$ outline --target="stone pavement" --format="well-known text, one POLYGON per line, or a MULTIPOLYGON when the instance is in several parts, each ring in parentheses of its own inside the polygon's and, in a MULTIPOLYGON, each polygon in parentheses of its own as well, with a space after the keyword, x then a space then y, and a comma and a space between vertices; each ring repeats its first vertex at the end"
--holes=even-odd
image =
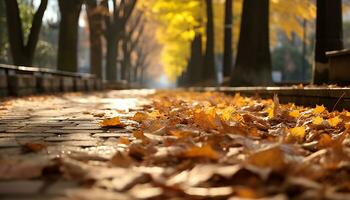
POLYGON ((5 100, 0 103, 0 199, 66 199, 67 190, 79 187, 77 182, 59 176, 58 170, 54 165, 50 165, 53 159, 65 156, 81 158, 96 156, 96 160, 103 159, 110 159, 119 147, 117 141, 120 136, 129 136, 132 128, 128 126, 123 129, 113 128, 101 129, 98 123, 103 119, 118 116, 122 117, 131 116, 138 109, 148 101, 142 97, 153 92, 152 90, 127 90, 85 94, 74 93, 57 96, 39 96, 5 100))

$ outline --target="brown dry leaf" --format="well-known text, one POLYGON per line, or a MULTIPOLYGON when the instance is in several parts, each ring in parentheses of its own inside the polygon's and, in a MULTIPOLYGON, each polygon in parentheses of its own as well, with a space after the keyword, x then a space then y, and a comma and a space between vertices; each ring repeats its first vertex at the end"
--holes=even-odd
POLYGON ((47 149, 47 144, 46 144, 42 142, 28 142, 30 143, 26 143, 22 145, 23 150, 26 152, 39 152, 47 149))
POLYGON ((208 158, 213 160, 217 160, 220 158, 220 154, 211 147, 211 145, 207 144, 200 147, 198 147, 196 146, 189 149, 183 153, 183 156, 189 158, 194 158, 199 157, 208 158))
POLYGON ((284 154, 279 146, 275 146, 264 149, 254 153, 248 157, 247 162, 252 165, 264 168, 270 168, 276 170, 283 170, 285 166, 284 155, 284 154))
POLYGON ((113 156, 109 162, 112 166, 122 167, 127 168, 133 165, 134 163, 133 159, 127 154, 125 152, 117 151, 114 156, 113 156))
POLYGON ((94 113, 93 116, 96 117, 101 117, 105 116, 105 113, 94 113))
POLYGON ((237 196, 248 199, 255 199, 259 197, 259 196, 256 191, 256 189, 254 189, 247 187, 237 187, 236 189, 235 187, 235 192, 237 196))
POLYGON ((130 143, 130 141, 128 137, 123 136, 118 138, 118 143, 121 144, 129 145, 130 143))
POLYGON ((334 141, 332 140, 331 136, 330 136, 327 134, 321 134, 320 137, 319 142, 318 140, 318 145, 317 145, 319 149, 330 147, 332 145, 334 141))
POLYGON ((145 120, 149 119, 150 117, 147 113, 143 112, 137 112, 131 119, 140 123, 145 120))
POLYGON ((182 130, 174 129, 176 130, 171 130, 168 132, 172 135, 176 136, 178 138, 183 138, 190 137, 194 135, 194 132, 187 130, 182 130))
POLYGON ((141 140, 143 144, 149 144, 151 141, 148 137, 144 135, 145 134, 141 131, 133 131, 133 136, 137 139, 141 140))
POLYGON ((126 126, 126 125, 122 123, 119 117, 113 117, 115 118, 107 119, 103 120, 100 124, 101 127, 118 127, 122 128, 126 126))
POLYGON ((207 131, 214 129, 221 129, 222 127, 221 121, 216 112, 214 108, 211 108, 205 111, 201 111, 194 114, 193 119, 195 124, 207 131))

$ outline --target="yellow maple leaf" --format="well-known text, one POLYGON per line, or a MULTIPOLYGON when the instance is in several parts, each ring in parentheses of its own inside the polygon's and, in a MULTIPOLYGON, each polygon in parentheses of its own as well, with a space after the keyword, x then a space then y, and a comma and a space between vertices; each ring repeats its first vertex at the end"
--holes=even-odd
POLYGON ((225 121, 227 121, 231 119, 232 114, 235 110, 235 108, 231 106, 229 106, 222 110, 222 113, 221 118, 225 121))
POLYGON ((304 138, 306 130, 305 131, 305 127, 301 126, 299 127, 295 127, 290 129, 290 132, 293 137, 298 138, 302 138, 300 139, 304 138))
POLYGON ((274 116, 274 105, 268 108, 266 109, 268 110, 266 110, 268 114, 268 118, 273 118, 274 116))
POLYGON ((300 114, 299 110, 294 110, 290 112, 289 111, 289 116, 296 118, 297 118, 301 115, 300 114))
POLYGON ((322 104, 321 106, 317 105, 316 106, 313 110, 313 113, 316 114, 320 114, 326 110, 324 106, 322 104))
POLYGON ((314 117, 312 121, 313 124, 316 125, 320 125, 323 121, 324 119, 322 117, 316 116, 318 117, 314 117))
POLYGON ((126 125, 121 122, 119 117, 113 117, 115 118, 107 119, 103 120, 100 124, 101 127, 126 127, 124 126, 126 125))
POLYGON ((337 116, 332 118, 331 118, 327 120, 332 127, 334 127, 338 125, 342 120, 337 116))

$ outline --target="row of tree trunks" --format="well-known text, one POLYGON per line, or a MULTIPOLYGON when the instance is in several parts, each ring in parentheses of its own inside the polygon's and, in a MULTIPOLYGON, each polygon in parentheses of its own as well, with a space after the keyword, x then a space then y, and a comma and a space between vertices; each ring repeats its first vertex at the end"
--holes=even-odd
POLYGON ((48 0, 41 0, 40 4, 37 10, 34 15, 31 29, 29 34, 27 43, 25 45, 24 36, 25 38, 23 31, 19 8, 17 0, 5 0, 7 23, 7 27, 10 46, 13 63, 16 65, 32 66, 35 50, 38 42, 39 36, 40 31, 42 23, 42 19, 45 12, 47 6, 48 0))

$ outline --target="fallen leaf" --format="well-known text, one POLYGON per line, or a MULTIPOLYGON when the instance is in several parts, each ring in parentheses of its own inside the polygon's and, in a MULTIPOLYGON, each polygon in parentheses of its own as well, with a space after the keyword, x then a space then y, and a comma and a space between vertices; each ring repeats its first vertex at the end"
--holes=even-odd
POLYGON ((343 121, 337 116, 332 118, 331 118, 327 120, 332 127, 335 127, 341 122, 343 121))
POLYGON ((118 143, 121 144, 129 145, 130 143, 129 138, 124 136, 122 136, 118 138, 118 143))
POLYGON ((306 130, 305 127, 301 126, 299 127, 295 127, 290 129, 290 133, 292 137, 299 139, 304 139, 306 130))
POLYGON ((126 125, 122 123, 119 117, 113 117, 115 118, 107 119, 103 120, 100 124, 101 127, 118 127, 122 128, 126 126, 126 125))
POLYGON ((110 159, 109 163, 113 166, 121 167, 126 168, 131 166, 134 162, 132 158, 127 154, 125 152, 117 151, 114 156, 110 159))
POLYGON ((334 142, 331 137, 327 134, 322 134, 321 133, 320 138, 317 145, 319 149, 330 147, 334 142))
POLYGON ((254 153, 248 157, 248 163, 253 165, 256 166, 264 168, 270 168, 276 170, 282 170, 285 166, 284 155, 279 146, 275 146, 264 149, 254 153))
POLYGON ((47 144, 40 142, 28 142, 30 143, 26 143, 22 145, 23 150, 26 152, 39 152, 47 149, 47 144))
POLYGON ((324 106, 322 104, 321 106, 317 105, 316 106, 313 110, 313 113, 316 114, 320 114, 324 112, 326 110, 324 106))
POLYGON ((296 118, 297 118, 301 115, 300 114, 299 110, 294 110, 290 112, 289 111, 289 116, 296 118))
POLYGON ((211 147, 211 146, 207 144, 201 147, 193 147, 184 152, 183 156, 188 158, 192 158, 199 157, 208 158, 214 160, 216 160, 220 158, 220 154, 211 147))
POLYGON ((316 118, 315 116, 312 120, 312 123, 315 125, 320 125, 324 120, 322 117, 318 116, 316 118))

